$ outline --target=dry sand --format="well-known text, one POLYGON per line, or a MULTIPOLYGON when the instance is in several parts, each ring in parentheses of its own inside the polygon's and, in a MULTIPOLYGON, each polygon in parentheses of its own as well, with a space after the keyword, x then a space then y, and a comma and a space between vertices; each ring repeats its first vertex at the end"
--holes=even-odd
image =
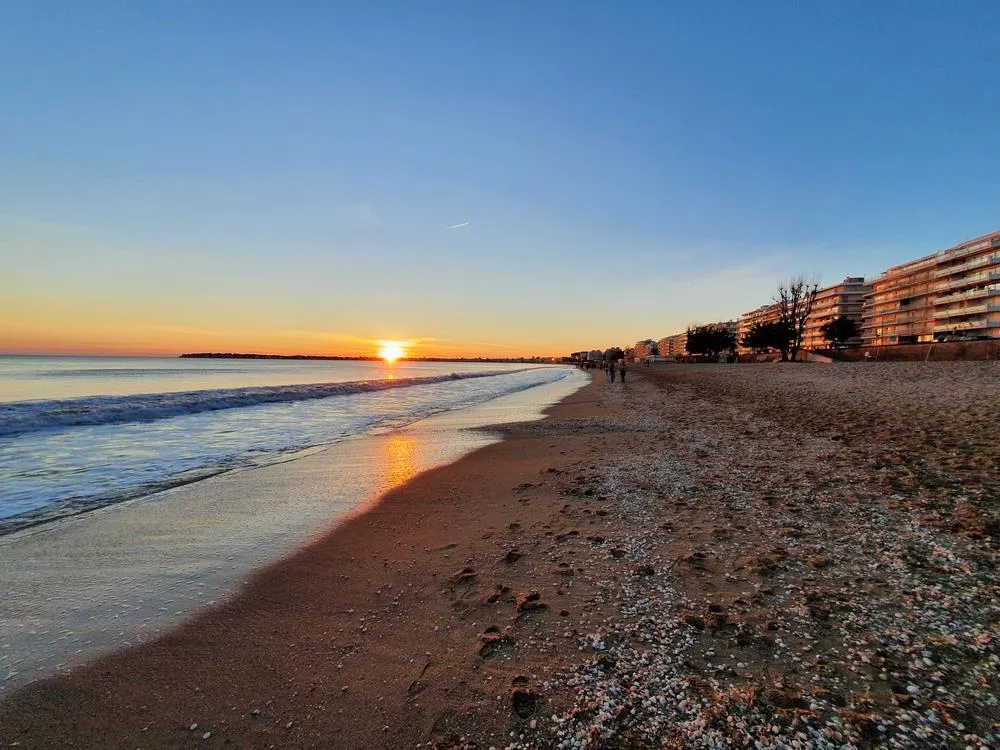
POLYGON ((1000 393, 1000 370, 992 363, 682 366, 632 372, 624 386, 599 379, 561 404, 542 422, 507 427, 507 439, 396 487, 371 509, 251 580, 241 595, 150 644, 103 659, 68 676, 31 685, 0 706, 0 741, 26 747, 315 747, 319 748, 596 747, 996 747, 998 736, 997 462, 1000 458, 992 410, 1000 393))

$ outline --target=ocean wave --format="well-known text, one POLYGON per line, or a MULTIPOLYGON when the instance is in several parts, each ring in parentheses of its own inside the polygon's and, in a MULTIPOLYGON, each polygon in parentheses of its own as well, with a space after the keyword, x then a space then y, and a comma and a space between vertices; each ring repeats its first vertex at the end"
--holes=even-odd
POLYGON ((506 370, 383 380, 218 389, 118 396, 91 396, 73 399, 17 402, 0 404, 0 437, 11 437, 39 431, 71 427, 146 422, 199 413, 268 404, 316 399, 459 380, 497 376, 521 371, 506 370))

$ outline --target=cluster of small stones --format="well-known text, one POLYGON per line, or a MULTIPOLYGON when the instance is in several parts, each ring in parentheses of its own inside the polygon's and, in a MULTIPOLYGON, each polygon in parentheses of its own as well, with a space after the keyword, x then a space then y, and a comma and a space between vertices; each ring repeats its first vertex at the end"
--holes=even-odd
MULTIPOLYGON (((845 456, 837 442, 747 417, 734 406, 727 415, 689 395, 683 405, 687 418, 665 427, 663 415, 645 407, 656 395, 641 383, 612 397, 632 400, 630 417, 604 421, 600 428, 632 433, 640 440, 669 437, 671 451, 637 450, 614 459, 596 490, 610 513, 628 521, 622 529, 629 536, 605 543, 625 552, 622 562, 649 573, 598 582, 620 614, 578 641, 585 659, 578 667, 541 683, 544 693, 575 695, 571 707, 536 724, 537 730, 514 737, 507 750, 536 747, 752 747, 756 748, 949 747, 982 749, 1000 746, 1000 730, 982 716, 996 716, 1000 678, 1000 602, 994 570, 970 553, 969 541, 920 523, 899 497, 886 496, 855 469, 856 456, 845 456), (770 611, 773 636, 742 651, 723 643, 717 651, 685 616, 700 605, 681 594, 680 578, 691 573, 666 554, 664 534, 657 530, 665 497, 696 507, 708 518, 739 518, 741 528, 764 548, 781 550, 770 611), (826 482, 790 481, 795 467, 821 465, 826 482), (709 427, 722 417, 746 425, 745 431, 709 427)), ((727 555, 722 543, 703 552, 720 560, 727 555)), ((758 591, 770 590, 769 581, 742 579, 758 591)))

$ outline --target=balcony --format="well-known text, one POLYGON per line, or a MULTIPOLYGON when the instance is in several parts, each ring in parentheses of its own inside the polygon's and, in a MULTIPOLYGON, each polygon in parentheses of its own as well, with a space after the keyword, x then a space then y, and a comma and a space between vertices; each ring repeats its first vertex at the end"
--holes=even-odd
POLYGON ((935 290, 940 291, 968 286, 994 281, 1000 280, 1000 269, 995 270, 985 271, 968 276, 949 280, 936 285, 935 290))
POLYGON ((933 304, 936 306, 944 305, 959 301, 991 296, 1000 296, 1000 285, 992 285, 984 288, 971 289, 967 291, 953 294, 940 295, 935 299, 933 304))
POLYGON ((960 332, 965 333, 992 328, 1000 328, 1000 319, 992 319, 988 317, 982 317, 970 320, 954 321, 941 323, 934 326, 934 333, 960 332))
POLYGON ((941 252, 913 261, 896 266, 889 270, 888 274, 895 275, 900 275, 913 273, 934 265, 940 262, 941 252))
POLYGON ((909 278, 902 280, 891 279, 886 281, 896 282, 888 286, 873 289, 872 295, 877 298, 886 296, 891 293, 921 285, 928 285, 929 290, 933 281, 929 274, 920 278, 909 278))
POLYGON ((956 317, 971 315, 980 315, 988 311, 989 305, 983 304, 954 308, 936 311, 935 318, 956 317))
POLYGON ((990 248, 1000 245, 994 237, 992 243, 990 238, 985 238, 978 241, 947 250, 942 253, 942 261, 946 261, 974 254, 990 248))
POLYGON ((922 298, 915 304, 905 304, 899 301, 893 301, 881 304, 872 305, 868 310, 863 311, 862 315, 887 315, 895 313, 908 313, 921 312, 932 308, 928 300, 922 298))
POLYGON ((994 254, 992 255, 987 255, 953 266, 946 266, 935 270, 932 276, 936 279, 963 272, 970 269, 977 268, 987 265, 995 265, 1000 264, 1000 254, 994 254))

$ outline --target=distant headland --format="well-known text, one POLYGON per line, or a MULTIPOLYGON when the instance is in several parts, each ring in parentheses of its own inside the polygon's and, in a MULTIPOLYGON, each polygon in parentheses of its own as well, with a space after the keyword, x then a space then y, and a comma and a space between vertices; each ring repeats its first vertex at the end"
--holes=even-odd
MULTIPOLYGON (((355 356, 293 355, 220 352, 180 353, 179 358, 241 359, 315 360, 354 361, 382 361, 383 358, 376 356, 355 356)), ((527 357, 494 358, 474 357, 403 357, 397 361, 418 362, 475 362, 498 363, 540 363, 549 364, 559 360, 555 357, 527 357)))
POLYGON ((182 358, 202 358, 225 359, 278 359, 301 360, 375 360, 379 358, 372 356, 336 356, 314 355, 291 355, 248 353, 218 352, 202 352, 198 353, 185 353, 178 356, 182 358))

